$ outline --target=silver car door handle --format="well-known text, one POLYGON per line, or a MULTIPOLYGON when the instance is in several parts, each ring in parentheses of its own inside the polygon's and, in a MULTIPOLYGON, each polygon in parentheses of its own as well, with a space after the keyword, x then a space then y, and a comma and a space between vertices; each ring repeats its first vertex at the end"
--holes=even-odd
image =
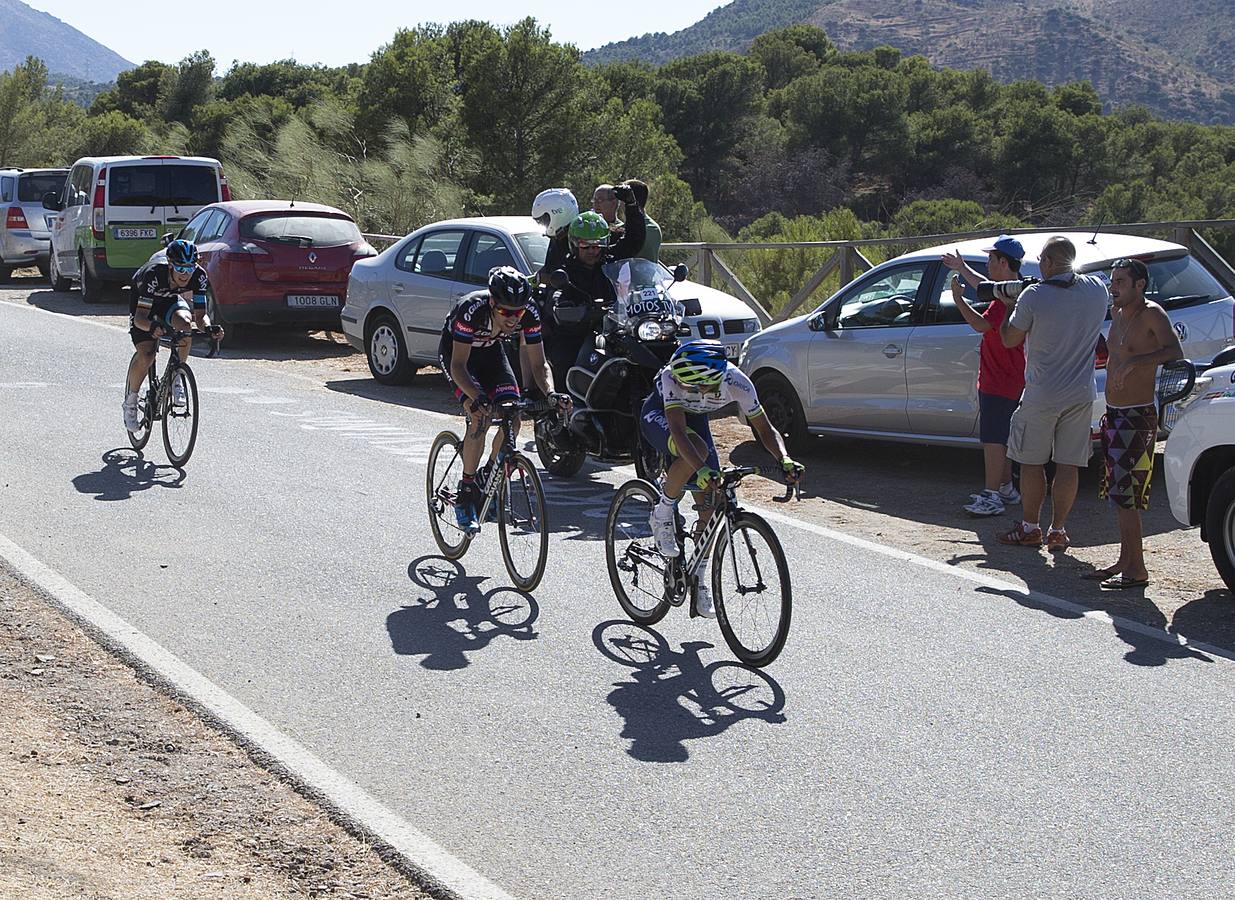
POLYGON ((884 355, 889 358, 894 358, 898 356, 902 353, 902 349, 898 346, 894 344, 889 344, 883 348, 884 355))
POLYGON ((405 289, 405 284, 398 282, 392 284, 393 289, 398 292, 403 292, 405 289))

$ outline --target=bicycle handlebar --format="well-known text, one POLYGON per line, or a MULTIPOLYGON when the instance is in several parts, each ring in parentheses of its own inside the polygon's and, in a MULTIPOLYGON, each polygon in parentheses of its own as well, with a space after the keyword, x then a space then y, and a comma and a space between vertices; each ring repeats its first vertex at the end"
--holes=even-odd
POLYGON ((785 483, 787 490, 784 496, 773 498, 777 502, 786 502, 792 499, 800 500, 801 481, 800 477, 792 481, 787 481, 784 469, 779 466, 747 466, 723 468, 721 472, 722 484, 726 487, 735 486, 743 479, 752 475, 758 475, 785 483))
POLYGON ((179 342, 187 338, 191 338, 195 336, 204 336, 210 338, 210 349, 206 356, 211 359, 218 354, 220 347, 220 340, 214 335, 210 329, 202 330, 195 328, 185 331, 169 328, 163 328, 159 340, 170 344, 179 342))

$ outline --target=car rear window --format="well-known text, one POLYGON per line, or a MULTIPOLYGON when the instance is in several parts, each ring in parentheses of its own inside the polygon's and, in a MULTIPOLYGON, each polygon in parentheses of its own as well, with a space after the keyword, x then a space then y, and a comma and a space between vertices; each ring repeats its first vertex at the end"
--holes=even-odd
POLYGON ((220 201, 218 180, 214 167, 191 165, 137 165, 115 167, 108 172, 110 205, 132 207, 149 206, 200 206, 220 201))
POLYGON ((339 217, 286 214, 277 214, 248 216, 240 222, 240 238, 246 240, 264 240, 314 246, 337 246, 362 240, 358 226, 351 220, 339 217))
POLYGON ((529 232, 514 235, 533 272, 540 270, 543 266, 546 258, 549 246, 549 238, 541 233, 529 232))
POLYGON ((18 201, 22 203, 39 203, 45 193, 52 191, 59 193, 63 186, 65 179, 65 173, 36 174, 32 173, 18 177, 18 201))

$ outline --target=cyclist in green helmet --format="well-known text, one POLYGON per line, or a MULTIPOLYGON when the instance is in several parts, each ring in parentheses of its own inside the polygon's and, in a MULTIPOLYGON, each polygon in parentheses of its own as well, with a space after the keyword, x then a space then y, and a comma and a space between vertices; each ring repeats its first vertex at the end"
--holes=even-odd
MULTIPOLYGON (((568 251, 562 268, 570 282, 557 293, 556 302, 568 304, 589 304, 598 299, 611 303, 615 301, 613 288, 601 268, 607 262, 635 257, 642 248, 646 237, 646 219, 629 186, 619 185, 615 189, 619 201, 625 204, 626 231, 618 241, 612 241, 608 224, 600 214, 590 211, 580 213, 571 223, 568 230, 568 251)), ((546 339, 547 355, 559 384, 566 384, 565 374, 582 353, 591 349, 590 341, 599 322, 591 317, 580 323, 556 322, 546 339)))

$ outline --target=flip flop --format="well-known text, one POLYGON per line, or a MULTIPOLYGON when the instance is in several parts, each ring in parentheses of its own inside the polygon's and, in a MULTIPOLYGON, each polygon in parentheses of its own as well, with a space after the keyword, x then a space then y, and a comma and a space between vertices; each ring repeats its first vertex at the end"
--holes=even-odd
POLYGON ((1119 571, 1110 567, 1106 569, 1095 569, 1080 576, 1083 580, 1096 581, 1105 581, 1109 579, 1119 571))
POLYGON ((1144 588, 1149 585, 1149 579, 1136 579, 1120 574, 1118 574, 1101 582, 1100 587, 1103 590, 1120 590, 1144 588))

